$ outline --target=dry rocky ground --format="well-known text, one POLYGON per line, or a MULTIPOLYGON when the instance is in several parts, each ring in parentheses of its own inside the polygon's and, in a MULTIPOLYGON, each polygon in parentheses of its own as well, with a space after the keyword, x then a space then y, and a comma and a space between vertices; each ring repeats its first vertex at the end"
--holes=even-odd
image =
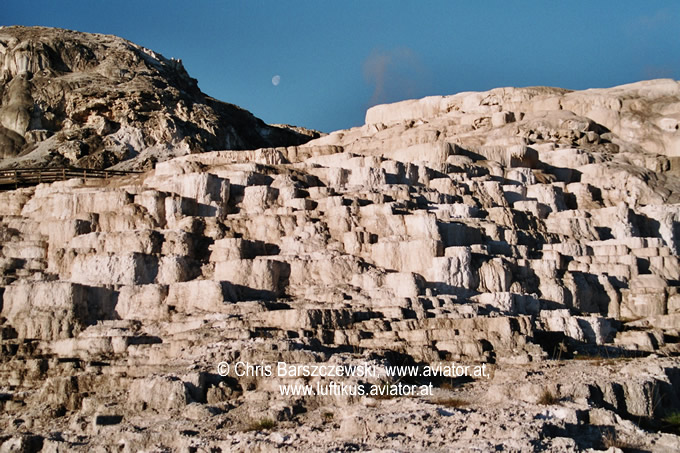
POLYGON ((576 92, 550 88, 510 88, 409 101, 370 108, 363 127, 333 133, 299 146, 206 152, 176 157, 156 164, 152 171, 104 181, 76 179, 0 193, 1 298, 0 327, 0 451, 519 451, 679 451, 680 352, 680 209, 678 169, 680 150, 680 83, 670 80, 656 80, 607 89, 576 92), (409 384, 429 391, 416 395, 282 395, 286 384, 328 389, 331 381, 355 389, 384 391, 409 384), (377 374, 334 377, 280 376, 277 363, 291 365, 364 366, 377 374), (450 364, 484 368, 488 376, 422 376, 426 367, 443 370, 450 364), (418 366, 418 376, 385 376, 391 366, 418 366))

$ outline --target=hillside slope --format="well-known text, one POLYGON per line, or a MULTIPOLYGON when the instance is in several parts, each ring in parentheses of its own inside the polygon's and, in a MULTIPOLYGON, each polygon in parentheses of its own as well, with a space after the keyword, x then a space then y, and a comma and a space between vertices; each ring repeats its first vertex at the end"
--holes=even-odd
POLYGON ((219 101, 202 93, 195 79, 189 77, 180 60, 170 59, 118 37, 42 27, 1 27, 0 32, 0 160, 1 167, 63 165, 93 168, 106 168, 124 161, 130 161, 118 168, 144 168, 171 157, 191 153, 222 149, 240 150, 269 146, 299 145, 312 137, 287 128, 270 126, 240 107, 219 101))
POLYGON ((73 179, 0 193, 0 451, 363 451, 425 452, 482 451, 607 451, 680 451, 677 420, 680 403, 680 218, 674 114, 679 107, 677 81, 659 80, 596 91, 574 92, 553 88, 509 88, 408 101, 371 108, 364 126, 335 132, 299 146, 197 153, 159 162, 152 171, 105 179, 73 179))

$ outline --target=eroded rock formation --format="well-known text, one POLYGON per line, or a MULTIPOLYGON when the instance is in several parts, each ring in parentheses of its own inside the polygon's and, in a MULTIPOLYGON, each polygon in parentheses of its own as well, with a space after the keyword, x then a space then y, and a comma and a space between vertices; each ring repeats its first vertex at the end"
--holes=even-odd
POLYGON ((215 100, 201 92, 196 81, 188 75, 180 60, 168 59, 157 53, 115 36, 94 34, 40 27, 1 27, 0 32, 0 167, 20 167, 62 165, 101 169, 118 164, 118 168, 151 168, 155 162, 186 154, 219 149, 251 149, 268 146, 281 146, 301 144, 318 134, 301 129, 270 126, 239 107, 215 100))
MULTIPOLYGON (((680 448, 680 441, 661 420, 679 406, 680 367, 678 362, 680 213, 677 166, 680 84, 661 79, 611 89, 576 92, 547 88, 505 89, 404 102, 369 109, 364 127, 332 133, 302 146, 218 151, 185 156, 160 163, 148 173, 103 181, 76 180, 0 193, 3 277, 0 378, 4 448, 40 446, 47 451, 104 449, 221 451, 387 449, 391 451, 512 450, 569 451, 631 445, 644 450, 669 451, 680 448), (432 379, 434 394, 426 397, 284 396, 278 386, 329 384, 327 379, 219 373, 218 362, 254 364, 368 364, 384 371, 389 365, 442 366, 452 363, 489 366, 490 378, 432 379)), ((335 379, 344 384, 390 386, 384 375, 335 379)))

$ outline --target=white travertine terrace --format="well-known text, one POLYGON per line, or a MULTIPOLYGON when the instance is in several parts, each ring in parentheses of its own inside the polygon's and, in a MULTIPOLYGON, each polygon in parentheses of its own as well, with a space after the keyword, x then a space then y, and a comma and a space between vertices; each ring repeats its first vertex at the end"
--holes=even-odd
POLYGON ((679 406, 680 252, 679 144, 680 84, 668 79, 576 92, 551 88, 506 88, 402 102, 368 109, 365 126, 332 133, 301 146, 208 152, 168 159, 146 173, 107 180, 73 180, 0 193, 0 268, 2 272, 0 343, 1 448, 52 451, 105 449, 115 444, 125 450, 268 451, 279 448, 289 451, 433 451, 509 449, 513 451, 603 449, 605 432, 645 450, 670 451, 680 448, 678 436, 654 430, 660 418, 679 406), (459 381, 437 381, 430 398, 284 397, 278 385, 322 381, 260 376, 220 377, 215 367, 220 362, 316 364, 435 365, 439 363, 488 364, 494 375, 462 386, 459 381), (246 429, 266 417, 277 423, 270 432, 246 429))

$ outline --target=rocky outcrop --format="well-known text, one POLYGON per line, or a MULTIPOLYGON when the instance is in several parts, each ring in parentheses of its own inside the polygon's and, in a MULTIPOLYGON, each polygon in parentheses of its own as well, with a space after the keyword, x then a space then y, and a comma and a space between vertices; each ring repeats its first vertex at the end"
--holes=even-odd
POLYGON ((574 451, 618 446, 657 451, 677 451, 680 443, 668 421, 680 403, 678 180, 673 131, 660 127, 678 106, 676 81, 651 81, 609 90, 576 92, 548 88, 506 89, 405 102, 371 109, 363 127, 333 133, 300 146, 218 151, 175 157, 144 173, 105 180, 72 180, 0 193, 2 294, 0 380, 7 449, 36 443, 52 449, 82 449, 114 444, 130 450, 197 449, 230 451, 391 449, 397 451, 449 451, 453 449, 574 451), (377 372, 331 378, 279 374, 278 362, 294 366, 365 366, 377 372), (281 385, 311 386, 307 395, 283 394, 281 385), (330 381, 356 391, 332 394, 330 381), (631 132, 632 110, 640 110, 639 127, 631 132), (411 366, 412 374, 396 375, 393 366, 411 366), (403 393, 411 384, 426 394, 403 393), (358 389, 377 389, 378 394, 357 394, 358 389))
POLYGON ((1 167, 24 167, 54 165, 68 165, 90 168, 114 167, 126 169, 150 168, 157 162, 175 156, 220 149, 242 150, 271 146, 297 145, 319 136, 317 132, 286 126, 269 126, 240 107, 215 100, 201 92, 196 81, 188 75, 180 60, 170 59, 118 37, 39 27, 1 27, 0 32, 0 160, 1 167))

